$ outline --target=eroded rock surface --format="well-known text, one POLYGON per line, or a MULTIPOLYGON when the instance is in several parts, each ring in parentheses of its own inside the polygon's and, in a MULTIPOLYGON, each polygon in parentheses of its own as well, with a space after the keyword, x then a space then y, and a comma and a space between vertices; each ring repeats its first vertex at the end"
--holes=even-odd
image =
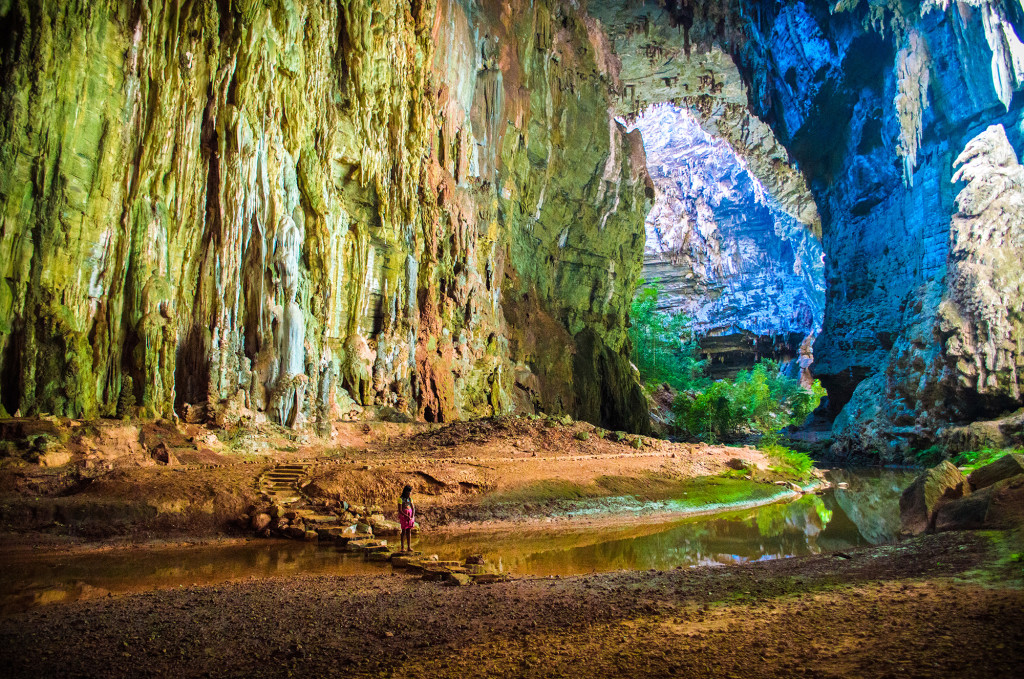
POLYGON ((701 339, 702 352, 713 359, 711 366, 712 375, 749 366, 759 357, 796 358, 803 342, 820 328, 824 303, 824 265, 820 241, 808 227, 785 213, 729 143, 704 131, 690 110, 666 105, 650 108, 634 122, 644 136, 649 172, 656 189, 655 205, 647 217, 644 278, 661 284, 660 309, 683 312, 693 319, 691 328, 701 339))
POLYGON ((603 33, 570 3, 351 2, 115 3, 3 2, 0 119, 0 401, 8 413, 86 416, 125 414, 250 418, 328 429, 329 421, 379 407, 436 422, 534 408, 575 414, 617 428, 646 430, 646 407, 629 370, 625 329, 628 306, 640 268, 648 195, 642 146, 612 119, 603 33))

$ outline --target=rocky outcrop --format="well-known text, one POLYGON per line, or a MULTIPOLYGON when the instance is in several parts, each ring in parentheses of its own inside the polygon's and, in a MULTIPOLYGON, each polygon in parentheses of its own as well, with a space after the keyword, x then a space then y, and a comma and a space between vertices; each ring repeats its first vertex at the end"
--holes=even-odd
POLYGON ((972 472, 967 479, 948 461, 923 473, 904 493, 900 499, 901 521, 904 532, 918 534, 926 531, 965 530, 984 528, 1017 528, 1024 522, 1024 457, 1018 454, 1009 454, 972 472))
POLYGON ((628 364, 627 314, 642 255, 643 219, 653 198, 640 137, 616 122, 661 101, 690 109, 706 130, 745 150, 747 166, 785 213, 822 237, 827 285, 814 369, 829 391, 837 456, 862 452, 892 461, 942 439, 944 430, 1021 408, 1020 197, 1024 11, 1014 0, 895 2, 883 0, 604 2, 585 8, 567 0, 528 2, 240 0, 231 3, 10 0, 0 6, 0 405, 8 414, 212 416, 218 423, 253 418, 327 430, 332 419, 372 409, 437 421, 524 409, 569 412, 616 429, 645 429, 645 404, 628 364))
POLYGON ((49 1, 0 3, 0 51, 0 406, 9 413, 210 417, 222 412, 328 431, 331 419, 384 408, 435 422, 533 408, 573 414, 618 429, 646 429, 646 406, 629 370, 625 326, 643 248, 643 219, 649 200, 642 146, 612 119, 606 44, 594 22, 567 2, 342 2, 248 0, 231 3, 68 3, 49 1))
POLYGON ((957 438, 938 431, 944 423, 969 420, 1015 408, 1021 400, 1018 366, 1024 363, 1024 321, 1018 296, 1024 280, 1019 263, 1024 245, 1024 173, 1001 125, 992 126, 970 141, 953 165, 960 167, 951 180, 968 182, 956 197, 957 212, 951 220, 945 279, 928 283, 919 290, 922 296, 906 314, 907 324, 886 358, 885 368, 860 384, 833 428, 839 446, 850 448, 873 445, 885 450, 900 445, 918 445, 941 438, 949 448, 956 448, 957 438))
POLYGON ((774 161, 768 145, 753 143, 746 154, 752 171, 791 216, 800 218, 794 172, 803 176, 820 214, 826 285, 822 331, 814 346, 814 372, 827 388, 835 421, 833 456, 862 455, 897 461, 942 439, 944 429, 981 419, 993 419, 1023 405, 1015 374, 1022 334, 1017 317, 1019 284, 1003 262, 1021 259, 1022 245, 1017 230, 1017 160, 1011 148, 1021 146, 1022 108, 1016 94, 1024 83, 1024 10, 1013 0, 905 3, 868 0, 758 3, 694 1, 658 4, 613 2, 594 10, 614 34, 612 42, 622 60, 620 109, 625 115, 666 100, 694 109, 705 128, 733 141, 727 130, 750 130, 751 140, 767 138, 741 121, 751 114, 769 127, 787 162, 774 161))
POLYGON ((1020 258, 1023 244, 1017 231, 1017 164, 1011 146, 1019 141, 1020 110, 1010 95, 1018 86, 1020 5, 1011 2, 929 3, 907 7, 888 3, 850 2, 827 8, 823 3, 784 3, 777 11, 751 18, 749 39, 739 51, 743 66, 750 74, 754 110, 768 122, 808 178, 821 212, 827 284, 823 330, 814 347, 814 370, 828 389, 830 404, 837 416, 832 453, 839 457, 864 453, 897 461, 940 440, 944 427, 994 416, 1021 406, 1013 365, 1023 333, 1016 318, 1018 282, 1001 263, 1020 258))

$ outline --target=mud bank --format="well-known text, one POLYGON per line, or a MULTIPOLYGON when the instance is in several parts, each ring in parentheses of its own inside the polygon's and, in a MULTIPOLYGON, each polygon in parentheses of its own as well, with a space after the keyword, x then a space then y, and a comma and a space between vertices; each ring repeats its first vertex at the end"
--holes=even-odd
POLYGON ((599 520, 602 515, 690 513, 761 504, 795 493, 780 483, 794 480, 807 486, 815 479, 801 476, 755 449, 681 444, 602 430, 586 423, 510 417, 437 427, 385 423, 337 425, 332 438, 298 437, 290 431, 271 426, 248 430, 210 429, 196 425, 100 423, 88 425, 46 422, 46 431, 10 437, 0 464, 0 526, 5 544, 82 544, 106 541, 185 540, 247 534, 240 518, 281 499, 265 484, 276 468, 295 465, 290 503, 321 514, 346 501, 360 506, 390 508, 404 484, 413 485, 422 529, 543 521, 567 517, 599 520))

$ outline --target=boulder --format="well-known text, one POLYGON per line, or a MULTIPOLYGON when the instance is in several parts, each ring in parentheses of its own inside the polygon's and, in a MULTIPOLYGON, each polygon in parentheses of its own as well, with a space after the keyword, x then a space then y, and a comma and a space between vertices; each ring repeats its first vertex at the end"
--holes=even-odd
POLYGON ((479 565, 484 563, 484 557, 481 555, 472 555, 465 558, 465 564, 470 565, 479 565))
POLYGON ((376 535, 396 535, 400 533, 400 523, 388 520, 381 514, 374 514, 369 517, 369 524, 372 528, 372 532, 376 535))
POLYGON ((752 469, 756 466, 751 461, 740 458, 732 458, 726 462, 726 466, 734 470, 739 470, 739 471, 752 469))
POLYGON ((38 454, 38 464, 43 467, 58 467, 68 464, 71 460, 71 453, 63 447, 54 447, 38 454))
POLYGON ((176 457, 170 450, 165 442, 160 442, 154 447, 150 449, 151 458, 159 464, 170 466, 174 466, 178 464, 178 461, 176 457))
POLYGON ((995 528, 1014 528, 1024 525, 1024 475, 1018 475, 998 482, 991 487, 991 498, 987 514, 985 519, 986 527, 995 528))
POLYGON ((991 487, 982 490, 960 498, 940 503, 935 513, 934 520, 934 530, 937 532, 955 530, 964 530, 979 529, 985 526, 987 516, 993 493, 991 487))
POLYGON ((318 540, 318 532, 310 530, 306 530, 304 534, 303 539, 308 542, 314 542, 318 540))
POLYGON ((269 514, 260 512, 254 515, 251 520, 251 527, 254 531, 259 532, 269 527, 272 520, 269 514))
POLYGON ((446 584, 453 586, 465 586, 471 584, 473 580, 469 575, 463 573, 451 572, 447 574, 445 580, 446 584))
POLYGON ((941 503, 936 511, 935 524, 935 531, 964 530, 987 528, 1000 528, 1009 529, 1024 525, 1024 474, 1019 474, 1014 476, 1000 480, 965 497, 941 503))
POLYGON ((300 526, 289 526, 285 531, 288 536, 294 539, 304 539, 306 532, 304 527, 300 526))
POLYGON ((977 490, 991 486, 1001 480, 1024 474, 1024 455, 1017 453, 1011 453, 989 464, 979 468, 972 472, 968 478, 968 482, 972 490, 977 490))
POLYGON ((426 581, 443 581, 450 575, 451 575, 447 569, 432 565, 425 567, 423 570, 422 579, 426 581))
POLYGON ((940 503, 962 497, 969 493, 967 481, 959 469, 948 461, 944 461, 937 466, 923 472, 902 494, 900 500, 900 519, 903 532, 915 535, 934 529, 937 508, 940 503))

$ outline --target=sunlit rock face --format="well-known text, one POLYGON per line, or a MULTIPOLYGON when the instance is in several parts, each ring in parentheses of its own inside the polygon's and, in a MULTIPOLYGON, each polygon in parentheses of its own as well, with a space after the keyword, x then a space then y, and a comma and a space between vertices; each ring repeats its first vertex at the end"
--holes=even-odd
POLYGON ((607 41, 596 23, 568 2, 531 2, 272 1, 123 3, 45 1, 0 3, 0 413, 268 419, 291 426, 309 423, 325 433, 333 419, 377 412, 442 421, 538 408, 571 414, 618 429, 646 430, 646 404, 628 366, 627 311, 642 261, 643 221, 651 198, 639 134, 628 135, 613 119, 607 41))
POLYGON ((819 234, 821 225, 816 205, 804 177, 790 160, 787 149, 778 141, 770 126, 749 111, 749 82, 736 63, 736 50, 745 43, 750 12, 760 12, 757 3, 675 0, 667 2, 635 2, 628 0, 604 0, 592 3, 588 10, 601 21, 619 63, 619 83, 615 105, 617 114, 631 120, 653 105, 668 102, 690 110, 707 132, 723 139, 742 152, 748 168, 768 190, 783 211, 819 234))
POLYGON ((680 311, 693 318, 692 328, 702 339, 702 349, 712 360, 710 367, 714 375, 747 367, 759 357, 795 358, 802 343, 820 328, 824 303, 824 267, 821 244, 808 228, 781 209, 730 144, 705 132, 689 110, 665 105, 652 107, 634 122, 643 135, 649 173, 656 187, 656 203, 647 218, 644 278, 664 286, 658 303, 663 310, 680 311))

